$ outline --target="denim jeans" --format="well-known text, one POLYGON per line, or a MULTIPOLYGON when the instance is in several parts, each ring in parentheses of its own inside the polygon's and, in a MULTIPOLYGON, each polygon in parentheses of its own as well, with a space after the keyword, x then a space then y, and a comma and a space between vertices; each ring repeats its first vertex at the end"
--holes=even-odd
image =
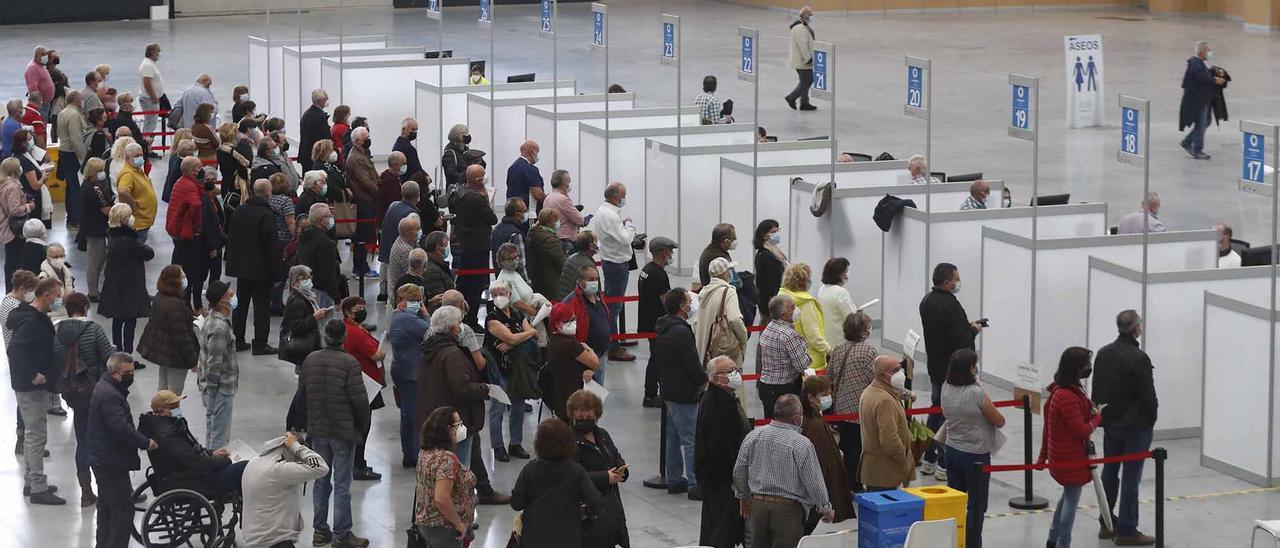
MULTIPOLYGON (((461 548, 463 545, 463 541, 457 539, 457 533, 451 526, 439 527, 431 527, 423 525, 414 525, 422 536, 425 543, 425 548, 461 548)), ((472 532, 468 531, 466 536, 470 539, 474 537, 472 532)))
POLYGON ((392 378, 400 393, 400 436, 403 462, 416 462, 420 444, 419 439, 419 433, 415 425, 416 396, 417 392, 417 382, 413 380, 392 378))
MULTIPOLYGON (((629 274, 627 262, 617 263, 603 260, 602 267, 604 290, 605 295, 612 297, 626 296, 629 274)), ((626 303, 616 303, 609 306, 609 316, 612 333, 627 333, 625 326, 619 324, 619 315, 626 303)), ((609 350, 615 350, 619 348, 619 341, 611 341, 609 350)))
POLYGON ((190 370, 185 368, 175 367, 169 367, 168 364, 157 364, 158 383, 157 390, 168 390, 173 392, 180 397, 183 393, 186 380, 190 370))
MULTIPOLYGON (((923 461, 936 463, 939 467, 947 469, 947 460, 945 451, 941 451, 938 442, 932 442, 922 457, 923 461)), ((941 407, 941 399, 942 387, 945 379, 941 379, 935 380, 931 378, 931 406, 936 407, 941 407)), ((926 424, 935 434, 941 426, 945 423, 945 416, 940 413, 928 415, 926 424)))
POLYGON ((313 528, 316 532, 332 534, 336 540, 349 536, 352 526, 352 519, 350 485, 352 480, 355 444, 348 441, 321 437, 308 440, 312 448, 329 464, 330 472, 316 480, 313 489, 313 528), (331 530, 328 520, 330 494, 334 496, 334 522, 331 530))
POLYGON ((970 453, 950 447, 945 447, 946 461, 951 464, 948 470, 948 487, 968 494, 966 521, 966 547, 982 548, 982 532, 985 514, 988 506, 988 491, 990 476, 976 469, 976 464, 990 464, 990 453, 978 454, 970 453))
POLYGON ((694 469, 695 429, 698 410, 698 403, 678 403, 666 401, 667 419, 666 442, 665 478, 669 485, 686 481, 691 490, 697 485, 694 469))
POLYGON ((793 100, 800 99, 800 104, 805 105, 810 104, 809 94, 809 90, 812 85, 814 76, 813 69, 795 69, 798 76, 798 81, 797 85, 786 97, 793 100))
POLYGON ((1196 115, 1192 129, 1184 139, 1183 144, 1190 147, 1194 153, 1202 153, 1204 144, 1204 135, 1210 125, 1211 119, 1211 107, 1207 104, 1204 109, 1196 115))
POLYGON ((24 463, 24 486, 29 487, 32 494, 43 492, 48 489, 47 478, 44 472, 44 453, 47 441, 47 413, 49 402, 49 392, 41 389, 15 393, 19 409, 24 419, 24 445, 22 459, 24 463))
MULTIPOLYGON (((502 432, 504 417, 509 411, 510 417, 509 426, 509 443, 513 446, 518 446, 522 444, 525 409, 523 399, 512 399, 512 404, 508 405, 491 398, 488 413, 488 420, 490 443, 495 452, 499 449, 504 447, 502 432)), ((498 369, 494 368, 495 375, 504 391, 508 388, 508 379, 500 373, 498 369)))
POLYGON ((1048 545, 1058 548, 1069 548, 1071 539, 1071 532, 1082 492, 1084 486, 1063 486, 1063 493, 1056 506, 1048 537, 1048 545))
POLYGON ((230 432, 232 417, 234 394, 226 394, 219 390, 203 390, 200 394, 206 410, 206 425, 207 431, 205 447, 211 450, 227 447, 230 441, 230 432))
POLYGON ((73 420, 73 427, 76 441, 75 460, 77 473, 86 473, 90 471, 88 440, 87 423, 88 425, 88 409, 83 409, 79 411, 72 410, 73 420))
POLYGON ((476 437, 476 433, 469 432, 468 437, 458 442, 455 448, 454 453, 458 456, 459 460, 464 467, 470 468, 470 459, 472 443, 472 439, 476 437))
MULTIPOLYGON (((1145 460, 1137 460, 1120 463, 1108 463, 1103 465, 1101 477, 1109 506, 1114 513, 1115 532, 1117 536, 1131 536, 1136 534, 1139 520, 1138 507, 1138 491, 1145 460), (1117 489, 1120 493, 1117 510, 1117 489), (1123 469, 1123 479, 1121 479, 1121 469, 1123 469)), ((1104 428, 1104 456, 1110 457, 1149 450, 1154 432, 1149 428, 1113 428, 1104 428)))
MULTIPOLYGON (((456 289, 462 293, 468 305, 468 311, 464 319, 467 324, 478 330, 477 315, 482 306, 482 295, 489 283, 489 275, 466 275, 457 277, 456 284, 456 289)), ((460 270, 465 269, 488 268, 490 264, 490 254, 488 249, 470 249, 464 250, 459 244, 451 244, 451 250, 453 258, 453 268, 460 270)))
POLYGON ((593 380, 604 387, 606 369, 608 364, 608 352, 607 352, 597 354, 599 364, 597 368, 593 373, 593 380))

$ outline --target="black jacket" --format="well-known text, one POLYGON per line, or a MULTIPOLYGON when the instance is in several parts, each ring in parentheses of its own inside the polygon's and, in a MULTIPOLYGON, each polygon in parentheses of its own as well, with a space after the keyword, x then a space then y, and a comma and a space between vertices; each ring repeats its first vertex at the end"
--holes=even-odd
POLYGON ((950 357, 955 351, 963 348, 974 349, 975 333, 972 328, 963 307, 955 296, 949 292, 934 287, 922 300, 919 307, 926 353, 928 375, 931 383, 941 383, 945 379, 950 357))
POLYGON ((779 293, 781 281, 786 265, 770 251, 762 247, 757 249, 754 256, 755 282, 759 292, 758 306, 761 317, 768 318, 768 301, 779 293))
POLYGON ((730 254, 713 243, 707 246, 701 253, 698 264, 698 274, 701 285, 706 286, 709 282, 710 278, 708 268, 710 262, 717 258, 724 258, 727 260, 732 261, 730 254))
POLYGON ((297 338, 304 339, 310 343, 312 351, 319 350, 321 346, 320 323, 313 317, 316 309, 309 300, 295 289, 290 289, 286 303, 284 307, 280 330, 280 339, 282 348, 285 341, 297 338))
MULTIPOLYGON (((529 223, 525 222, 517 223, 512 217, 503 217, 500 221, 492 230, 490 238, 490 255, 492 267, 496 270, 500 270, 496 256, 498 248, 505 243, 516 243, 519 253, 518 257, 522 259, 527 252, 526 243, 528 239, 529 223)), ((519 261, 521 264, 519 268, 521 275, 527 278, 526 272, 523 271, 524 261, 519 261)))
POLYGON ((278 278, 283 265, 281 249, 276 237, 276 218, 265 199, 257 196, 252 196, 233 213, 229 226, 226 256, 227 266, 227 275, 243 280, 270 281, 278 278))
MULTIPOLYGON (((613 548, 617 546, 630 547, 624 508, 621 499, 618 485, 609 483, 608 471, 623 465, 625 461, 616 447, 609 434, 605 429, 597 427, 594 432, 596 443, 592 443, 578 434, 576 460, 586 471, 592 483, 602 496, 603 504, 595 518, 587 523, 583 532, 583 548, 613 548)), ((624 482, 629 476, 629 470, 623 473, 624 482)))
MULTIPOLYGON (((392 150, 402 152, 406 159, 406 175, 411 176, 416 173, 423 170, 416 147, 413 144, 409 139, 403 136, 399 136, 394 143, 392 150)), ((422 192, 425 194, 427 190, 423 187, 422 192)))
POLYGON ((1225 121, 1229 120, 1227 105, 1225 99, 1225 89, 1229 84, 1231 77, 1227 71, 1221 67, 1215 66, 1210 68, 1211 74, 1219 75, 1225 80, 1221 85, 1215 84, 1211 101, 1211 105, 1213 112, 1215 122, 1225 121))
POLYGON ((423 358, 418 370, 417 400, 415 423, 419 429, 433 410, 442 406, 453 406, 470 433, 478 433, 485 426, 485 401, 488 397, 484 378, 474 364, 471 354, 459 345, 458 341, 446 333, 437 333, 426 338, 421 344, 423 358))
POLYGON ((297 263, 305 265, 312 269, 312 279, 315 289, 325 292, 331 299, 338 300, 342 297, 342 278, 340 272, 341 261, 336 241, 330 236, 326 230, 319 227, 312 226, 300 234, 297 246, 297 263))
POLYGON ((1120 335, 1115 341, 1099 349, 1094 361, 1092 397, 1096 404, 1108 404, 1103 410, 1101 426, 1105 428, 1132 428, 1151 429, 1157 420, 1158 402, 1153 380, 1153 366, 1148 355, 1141 349, 1137 340, 1127 335, 1120 335))
POLYGON ((700 402, 695 429, 694 471, 704 496, 699 538, 699 545, 720 548, 732 548, 742 543, 744 526, 732 488, 732 466, 725 463, 734 462, 743 440, 752 428, 733 393, 718 387, 710 387, 700 402))
POLYGON ((657 337, 651 341, 651 355, 650 360, 658 365, 662 400, 678 403, 697 403, 708 380, 704 368, 698 355, 694 334, 688 322, 678 316, 667 315, 658 319, 656 323, 657 337))
POLYGON ((193 321, 195 314, 188 301, 180 297, 160 294, 156 296, 151 315, 144 329, 137 347, 140 357, 160 365, 181 369, 192 369, 196 364, 200 349, 194 328, 193 321))
POLYGON ((451 244, 455 244, 466 250, 470 251, 489 249, 493 226, 499 221, 485 194, 470 188, 465 188, 458 193, 458 198, 455 202, 450 204, 450 209, 456 216, 452 222, 453 232, 450 239, 451 244))
POLYGON ((298 390, 306 403, 307 430, 309 437, 323 437, 359 444, 363 438, 362 432, 368 432, 371 417, 368 397, 363 383, 361 367, 355 358, 340 349, 330 347, 311 353, 304 361, 299 371, 298 390))
POLYGON ((173 477, 174 475, 194 472, 203 475, 230 465, 231 461, 226 457, 216 457, 207 449, 201 446, 191 432, 185 418, 158 415, 148 412, 139 417, 138 432, 156 442, 158 447, 148 453, 149 460, 156 473, 163 477, 173 477))
POLYGON ((1187 66, 1181 86, 1183 90, 1180 106, 1179 123, 1179 131, 1193 125, 1203 110, 1209 107, 1216 87, 1213 76, 1204 61, 1196 56, 1187 59, 1187 66))
POLYGON ((125 226, 108 229, 107 243, 108 247, 98 313, 105 317, 116 319, 135 319, 149 316, 151 309, 151 298, 147 291, 145 263, 155 257, 153 249, 140 241, 135 231, 125 226))
POLYGON ((304 188, 295 205, 295 217, 300 217, 304 215, 309 215, 309 211, 312 205, 325 202, 325 197, 320 195, 309 188, 304 188))
POLYGON ((657 319, 665 314, 661 299, 671 288, 669 276, 663 267, 653 262, 649 262, 642 268, 638 282, 638 319, 637 330, 642 333, 655 331, 657 319))
POLYGON ((523 548, 578 548, 582 547, 583 518, 582 504, 586 504, 586 516, 598 515, 604 503, 602 496, 593 484, 583 467, 572 460, 547 461, 537 458, 528 463, 521 471, 511 492, 511 507, 522 512, 523 530, 519 545, 523 548))
MULTIPOLYGON (((31 240, 27 240, 23 242, 21 254, 21 268, 37 274, 41 274, 41 265, 46 260, 47 254, 47 245, 31 240)), ((21 236, 19 233, 14 236, 21 236)))
POLYGON ((88 433, 89 462, 92 466, 128 470, 137 470, 141 467, 138 451, 147 449, 150 440, 135 429, 128 401, 128 388, 121 382, 114 379, 109 372, 104 372, 94 389, 89 408, 88 433))
POLYGON ((449 266, 443 262, 438 262, 434 257, 429 257, 427 265, 422 277, 424 290, 424 299, 429 300, 447 291, 455 288, 455 278, 449 266))
POLYGON ((54 362, 54 326, 48 315, 24 302, 19 304, 8 316, 7 327, 11 332, 11 336, 7 351, 12 389, 16 392, 25 392, 54 389, 62 371, 54 362), (32 382, 37 374, 43 374, 46 381, 38 386, 32 382))
POLYGON ((450 143, 443 149, 441 160, 441 168, 447 187, 450 188, 464 183, 464 174, 467 164, 463 157, 463 153, 469 148, 464 144, 455 145, 454 143, 450 143))
POLYGON ((328 122, 329 116, 324 110, 312 104, 302 115, 300 119, 299 152, 299 160, 304 172, 312 169, 312 151, 315 142, 326 139, 331 139, 331 129, 328 122))
POLYGON ((906 207, 916 208, 915 202, 910 199, 902 199, 892 195, 886 194, 877 204, 874 210, 873 216, 873 220, 876 224, 883 232, 887 232, 891 229, 893 221, 901 212, 906 207))

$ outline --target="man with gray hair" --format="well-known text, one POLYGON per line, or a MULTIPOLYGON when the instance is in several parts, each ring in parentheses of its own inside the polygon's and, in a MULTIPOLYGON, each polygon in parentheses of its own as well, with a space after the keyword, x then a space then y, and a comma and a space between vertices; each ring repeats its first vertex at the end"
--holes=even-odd
POLYGON ((418 123, 412 116, 402 119, 400 134, 393 145, 392 150, 401 153, 405 160, 406 169, 403 178, 405 179, 423 170, 416 147, 413 143, 418 138, 418 123))
POLYGON ((22 128, 21 118, 23 114, 24 106, 22 99, 16 98, 12 98, 6 104, 7 118, 0 125, 0 153, 5 158, 12 156, 13 146, 13 135, 22 128))
POLYGON ((91 70, 84 76, 85 86, 81 91, 83 101, 86 112, 101 108, 105 108, 99 94, 99 87, 103 79, 101 74, 95 70, 91 70))
POLYGON ((873 380, 859 397, 861 453, 859 482, 869 490, 889 490, 899 488, 915 478, 915 462, 911 449, 911 437, 904 409, 899 399, 905 392, 906 375, 901 361, 891 356, 879 355, 872 362, 873 380))
POLYGON ((194 116, 200 105, 207 103, 215 106, 213 117, 209 122, 210 127, 217 128, 218 102, 211 91, 212 77, 203 73, 197 76, 193 84, 186 89, 178 100, 177 108, 182 112, 178 128, 192 128, 194 121, 194 116))
POLYGON ((566 252, 572 252, 572 244, 580 229, 586 226, 586 219, 581 212, 581 206, 576 205, 569 194, 572 184, 572 179, 568 171, 561 169, 556 169, 551 176, 551 183, 552 191, 544 198, 543 207, 556 209, 560 215, 559 227, 556 231, 557 236, 567 248, 566 252))
MULTIPOLYGON (((152 181, 143 170, 145 162, 142 146, 135 142, 125 146, 126 165, 120 171, 116 187, 119 202, 130 206, 134 216, 134 228, 138 235, 138 239, 143 243, 147 242, 150 228, 155 222, 158 211, 158 199, 152 181)), ((68 204, 77 203, 71 190, 79 190, 68 187, 68 204)), ((78 221, 78 214, 75 219, 68 219, 68 222, 78 221)))
POLYGON ((408 269, 404 274, 394 281, 393 286, 399 288, 407 284, 412 284, 424 289, 424 309, 428 306, 426 300, 423 276, 429 262, 429 256, 423 248, 415 248, 409 251, 408 260, 408 269))
POLYGON ((329 204, 321 202, 312 204, 308 211, 309 227, 300 233, 297 246, 297 262, 311 268, 313 285, 317 295, 317 301, 320 306, 330 306, 347 295, 346 284, 340 272, 341 260, 336 242, 330 234, 334 222, 329 204))
MULTIPOLYGON (((270 321, 270 299, 274 280, 282 275, 281 249, 276 236, 276 221, 267 201, 271 194, 271 183, 265 179, 259 179, 253 183, 253 194, 233 214, 228 224, 226 269, 228 275, 237 278, 237 295, 246 297, 234 308, 233 321, 237 352, 252 349, 254 355, 276 354, 276 349, 268 344, 270 321), (245 340, 249 306, 251 302, 254 309, 254 336, 251 347, 245 340)), ((300 263, 317 270, 317 265, 302 261, 300 256, 300 263)))
MULTIPOLYGON (((455 288, 455 280, 452 268, 447 259, 450 247, 449 237, 444 231, 434 231, 425 237, 422 249, 428 254, 428 263, 422 275, 424 288, 425 298, 429 301, 455 288)), ((464 294, 456 292, 460 296, 464 294)))
POLYGON ((931 175, 928 170, 926 159, 923 155, 915 154, 908 159, 907 167, 911 178, 911 184, 937 184, 941 182, 938 178, 931 175))
POLYGON ((135 367, 134 360, 128 353, 116 352, 108 358, 105 371, 93 389, 88 410, 88 432, 89 462, 98 487, 98 496, 96 506, 96 545, 106 547, 128 547, 134 516, 130 472, 141 468, 138 451, 156 449, 158 444, 137 431, 128 400, 129 387, 133 384, 135 367))
MULTIPOLYGON (((1118 338, 1097 351, 1094 363, 1093 401, 1102 411, 1103 442, 1104 456, 1110 457, 1149 450, 1153 437, 1153 427, 1157 419, 1158 402, 1153 379, 1153 366, 1149 357, 1142 349, 1138 338, 1143 334, 1142 319, 1135 310, 1121 311, 1116 318, 1118 338)), ((1155 539, 1138 531, 1138 491, 1143 471, 1143 460, 1120 463, 1108 463, 1103 466, 1102 479, 1109 506, 1113 511, 1114 531, 1102 527, 1099 538, 1114 538, 1117 545, 1151 545, 1155 539)))
POLYGON ((751 431, 743 441, 733 468, 733 482, 739 501, 741 515, 751 522, 752 547, 796 546, 805 532, 805 522, 810 511, 817 511, 828 524, 834 519, 834 513, 822 475, 814 446, 801 432, 804 416, 799 396, 787 393, 778 399, 771 414, 773 418, 766 426, 751 431))
MULTIPOLYGON (((603 294, 612 297, 626 296, 629 277, 629 263, 633 254, 632 245, 638 232, 631 218, 623 214, 621 210, 625 205, 627 190, 625 185, 619 182, 611 182, 604 191, 604 203, 600 205, 588 228, 598 237, 599 252, 602 263, 601 269, 603 276, 603 294)), ((609 346, 608 360, 626 362, 635 361, 635 356, 625 350, 618 341, 612 341, 609 346)), ((624 307, 616 306, 609 309, 609 323, 614 333, 627 333, 623 321, 619 321, 619 315, 624 307)))
POLYGON ((765 417, 771 419, 775 402, 785 394, 799 394, 804 371, 808 368, 813 360, 808 354, 806 340, 794 329, 793 320, 796 303, 789 295, 779 294, 769 301, 770 322, 762 333, 758 350, 760 363, 759 393, 765 417))
MULTIPOLYGON (((356 206, 356 215, 358 219, 376 219, 378 200, 378 176, 371 159, 369 146, 370 140, 368 127, 357 127, 351 133, 352 146, 346 153, 345 176, 356 206)), ((378 278, 378 272, 370 270, 366 257, 368 252, 363 244, 376 242, 377 224, 362 222, 357 224, 352 240, 353 275, 378 278)))
POLYGON ((1211 70, 1207 63, 1212 57, 1212 49, 1207 41, 1196 42, 1194 55, 1188 59, 1181 86, 1183 90, 1180 107, 1179 122, 1179 132, 1191 126, 1192 129, 1180 143, 1183 149, 1194 159, 1209 160, 1211 156, 1203 152, 1204 136, 1212 117, 1212 102, 1215 91, 1220 86, 1225 86, 1225 79, 1211 70))
MULTIPOLYGON (((55 92, 55 87, 49 70, 50 60, 56 56, 56 52, 41 45, 34 46, 32 59, 27 65, 24 72, 24 79, 26 86, 26 91, 39 91, 44 97, 52 98, 55 92)), ((50 114, 47 105, 41 113, 46 119, 50 114)))
POLYGON ((309 215, 310 208, 315 204, 325 202, 325 195, 327 191, 327 173, 322 170, 312 170, 304 173, 302 183, 302 191, 299 195, 295 208, 296 213, 298 217, 309 215))
POLYGON ((699 544, 706 546, 735 546, 743 542, 744 523, 733 489, 733 469, 726 464, 736 459, 743 440, 751 429, 736 393, 742 385, 742 378, 737 365, 727 356, 717 356, 706 365, 706 373, 709 379, 708 388, 698 404, 695 438, 694 468, 702 498, 702 508, 699 544))
MULTIPOLYGON (((420 217, 414 212, 399 221, 398 226, 399 237, 395 241, 389 253, 389 261, 384 264, 386 272, 383 278, 391 283, 401 278, 408 270, 409 255, 412 250, 417 248, 418 242, 422 239, 420 217)), ((400 287, 393 285, 389 293, 393 294, 387 299, 391 308, 395 308, 396 302, 394 295, 394 289, 400 287)))
POLYGON ((1166 232, 1167 228, 1157 216, 1161 205, 1161 198, 1156 192, 1150 192, 1146 197, 1139 210, 1127 214, 1120 219, 1117 229, 1117 234, 1141 234, 1145 230, 1152 233, 1166 232))
MULTIPOLYGON (((399 223, 410 214, 420 215, 419 206, 421 191, 419 184, 414 181, 402 182, 395 168, 397 160, 402 165, 403 155, 394 151, 388 161, 392 167, 382 173, 379 184, 380 206, 379 242, 378 259, 381 264, 378 301, 384 301, 388 293, 394 293, 396 286, 387 287, 399 276, 393 276, 388 280, 387 264, 390 260, 391 250, 399 234, 399 223)), ((420 244, 421 237, 415 237, 412 243, 415 247, 420 244)))
POLYGON ((813 82, 813 44, 815 35, 809 23, 814 10, 808 6, 803 6, 797 14, 797 19, 791 23, 789 31, 789 60, 792 67, 797 73, 799 81, 797 85, 785 98, 788 105, 793 110, 797 109, 796 100, 800 100, 799 110, 810 111, 817 109, 810 103, 809 90, 813 82))
POLYGON ((316 142, 332 138, 329 122, 329 114, 324 110, 328 103, 328 93, 322 89, 316 89, 311 92, 311 105, 301 116, 299 122, 299 150, 303 152, 298 158, 304 172, 313 170, 313 164, 311 153, 316 142))

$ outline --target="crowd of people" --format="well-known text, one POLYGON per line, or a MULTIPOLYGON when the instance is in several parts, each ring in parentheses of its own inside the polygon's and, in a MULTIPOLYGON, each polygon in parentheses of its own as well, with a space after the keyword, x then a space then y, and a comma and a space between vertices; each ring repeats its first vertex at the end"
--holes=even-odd
MULTIPOLYGON (((30 504, 66 504, 44 473, 49 415, 73 414, 80 506, 97 508, 97 547, 127 546, 135 517, 131 478, 145 450, 156 475, 188 478, 209 498, 235 494, 244 500, 243 540, 250 546, 289 547, 299 543, 301 485, 311 480, 313 546, 368 546, 355 532, 351 482, 381 479, 364 456, 375 410, 397 404, 402 464, 417 473, 411 532, 426 546, 460 546, 472 538, 477 505, 507 505, 520 512, 520 546, 630 546, 620 486, 630 478, 626 461, 601 423, 606 408, 597 392, 611 366, 636 360, 628 334, 650 334, 643 404, 665 412, 664 480, 668 492, 702 502, 700 543, 710 546, 793 546, 820 523, 854 518, 853 493, 898 488, 928 474, 969 495, 966 545, 980 548, 989 479, 974 464, 989 463, 1005 420, 978 381, 974 339, 986 322, 969 320, 957 298, 961 275, 953 264, 938 264, 920 308, 932 403, 944 411, 927 419, 936 437, 919 460, 908 424, 914 362, 880 353, 872 344, 872 322, 847 289, 851 261, 835 256, 816 269, 783 253, 783 225, 769 218, 754 227, 750 270, 731 260, 739 237, 733 224, 713 225, 690 288, 673 284, 667 270, 681 244, 665 236, 646 237, 627 214, 627 185, 610 182, 593 213, 570 199, 572 173, 556 169, 547 190, 538 168, 540 145, 527 140, 506 173, 506 197, 495 197, 483 151, 472 149, 466 125, 453 126, 441 154, 442 182, 423 171, 417 145, 418 123, 407 117, 382 172, 370 157, 369 121, 318 88, 300 119, 296 164, 281 119, 258 114, 247 87, 236 86, 230 111, 223 114, 206 73, 171 101, 164 88, 158 44, 149 44, 139 70, 142 125, 135 124, 134 94, 105 86, 110 67, 93 68, 83 90, 69 90, 55 51, 38 46, 26 72, 28 97, 11 101, 0 129, 0 242, 5 243, 5 290, 0 317, 18 409, 18 455, 30 504), (298 376, 281 437, 266 442, 257 457, 232 462, 229 446, 244 351, 292 363, 298 376), (47 239, 55 214, 47 183, 55 175, 66 182, 65 226, 87 261, 82 285, 68 264, 64 244, 47 239), (752 428, 743 382, 752 325, 761 330, 755 352, 758 398, 768 425, 752 428), (136 420, 127 398, 136 370, 151 365, 160 371, 150 410, 136 420), (483 461, 485 426, 494 461, 526 461, 508 495, 494 489, 483 461), (150 176, 158 116, 175 126, 162 183, 150 176), (188 373, 193 372, 206 420, 202 437, 180 414, 188 373), (153 283, 146 275, 160 223, 173 244, 173 255, 153 283), (544 402, 554 415, 538 424, 530 453, 524 442, 527 401, 544 402), (633 332, 621 312, 637 270, 638 318, 633 332), (350 288, 366 279, 378 283, 375 305, 350 288), (55 165, 42 148, 55 140, 61 145, 55 165), (395 386, 371 399, 365 383, 395 386), (350 240, 350 270, 343 269, 342 239, 350 240), (111 332, 89 316, 94 303, 111 332), (385 305, 383 326, 370 314, 385 305), (859 418, 829 422, 830 413, 859 418), (372 333, 386 329, 386 346, 372 333)), ((1049 390, 1041 462, 1080 460, 1092 429, 1103 426, 1106 456, 1146 450, 1157 408, 1149 360, 1137 345, 1141 319, 1126 310, 1117 317, 1119 339, 1098 351, 1092 401, 1080 388, 1096 360, 1087 348, 1067 348, 1049 390)), ((1107 497, 1118 510, 1111 535, 1120 545, 1151 544, 1136 528, 1140 461, 1103 467, 1107 497)), ((1052 476, 1064 486, 1048 544, 1066 547, 1087 468, 1055 468, 1052 476)), ((708 76, 699 103, 709 124, 732 120, 708 76)), ((990 187, 978 180, 965 208, 984 208, 990 187)), ((917 183, 930 177, 922 159, 907 162, 917 183)), ((805 15, 791 35, 812 38, 805 15)))

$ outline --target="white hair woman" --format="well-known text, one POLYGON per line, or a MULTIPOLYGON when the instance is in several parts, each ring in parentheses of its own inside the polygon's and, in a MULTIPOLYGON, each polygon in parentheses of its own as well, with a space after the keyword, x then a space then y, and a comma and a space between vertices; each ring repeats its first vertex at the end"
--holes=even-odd
POLYGON ((537 355, 537 346, 530 341, 538 335, 523 313, 512 305, 513 298, 510 286, 504 280, 496 280, 488 287, 492 301, 486 316, 485 345, 493 355, 508 366, 509 374, 505 374, 498 368, 487 369, 492 379, 508 392, 511 402, 510 406, 496 402, 491 403, 489 414, 489 434, 496 461, 507 462, 513 456, 527 460, 530 456, 521 445, 523 437, 524 397, 537 397, 533 394, 524 394, 518 385, 511 383, 517 367, 533 367, 523 359, 532 353, 537 355), (509 409, 510 415, 509 432, 510 446, 504 446, 502 432, 503 417, 509 409))

